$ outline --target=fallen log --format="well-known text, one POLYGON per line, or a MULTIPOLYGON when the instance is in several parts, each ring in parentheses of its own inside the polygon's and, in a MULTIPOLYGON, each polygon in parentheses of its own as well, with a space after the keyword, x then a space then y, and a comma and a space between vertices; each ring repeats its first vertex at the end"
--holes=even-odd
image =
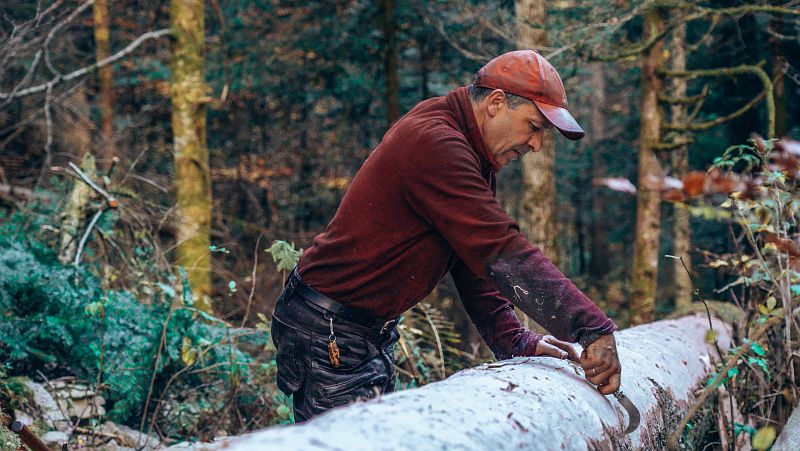
POLYGON ((789 451, 796 450, 800 443, 800 408, 795 408, 779 436, 772 447, 772 451, 789 451))
MULTIPOLYGON (((616 332, 619 353, 623 368, 622 389, 641 411, 642 421, 639 429, 628 435, 622 433, 629 420, 615 398, 601 395, 569 362, 550 358, 518 358, 484 365, 459 372, 446 380, 333 410, 304 424, 268 429, 228 440, 219 446, 227 450, 346 449, 350 450, 403 449, 517 450, 530 449, 664 449, 669 436, 691 404, 696 389, 703 386, 712 367, 712 358, 718 361, 716 351, 704 339, 709 328, 709 320, 701 315, 673 320, 665 320, 616 332)), ((730 348, 730 334, 722 320, 713 319, 721 350, 730 348)))

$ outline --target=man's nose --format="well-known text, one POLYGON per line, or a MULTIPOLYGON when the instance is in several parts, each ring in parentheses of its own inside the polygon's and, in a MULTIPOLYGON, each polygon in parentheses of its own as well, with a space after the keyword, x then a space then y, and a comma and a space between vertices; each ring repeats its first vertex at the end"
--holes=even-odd
POLYGON ((543 130, 539 130, 533 134, 527 143, 532 152, 538 152, 542 150, 543 130))

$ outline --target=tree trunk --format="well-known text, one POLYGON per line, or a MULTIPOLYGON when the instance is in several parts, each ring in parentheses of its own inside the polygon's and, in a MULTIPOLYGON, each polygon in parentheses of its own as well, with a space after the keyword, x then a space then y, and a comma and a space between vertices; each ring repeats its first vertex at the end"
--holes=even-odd
MULTIPOLYGON (((525 156, 522 161, 523 192, 520 211, 520 227, 532 244, 537 245, 554 264, 558 264, 558 257, 555 238, 556 234, 555 211, 556 182, 554 172, 554 142, 552 133, 548 133, 543 136, 542 151, 525 156)), ((544 0, 517 0, 516 5, 516 15, 518 23, 518 47, 523 48, 549 45, 544 25, 546 20, 546 4, 544 0)))
MULTIPOLYGON (((543 138, 542 150, 536 153, 532 152, 521 159, 523 189, 520 207, 520 228, 532 244, 539 247, 542 251, 554 264, 559 263, 555 237, 555 202, 556 188, 554 172, 554 145, 552 133, 546 133, 543 138)), ((515 4, 517 23, 518 48, 525 49, 535 46, 546 46, 548 41, 544 25, 546 21, 546 4, 544 0, 517 0, 515 4)), ((544 330, 525 315, 520 309, 515 307, 516 313, 526 327, 542 332, 544 330)))
MULTIPOLYGON (((775 37, 771 37, 773 54, 772 59, 772 68, 773 72, 772 77, 774 98, 775 110, 775 133, 774 137, 779 138, 783 136, 786 131, 786 108, 784 78, 784 63, 781 40, 775 37)), ((784 29, 782 17, 776 15, 771 21, 770 27, 778 33, 782 33, 784 29)), ((772 4, 778 4, 779 2, 773 0, 772 4)))
MULTIPOLYGON (((603 280, 608 272, 611 265, 608 237, 608 215, 604 213, 608 205, 608 196, 606 188, 600 187, 593 190, 590 242, 590 256, 589 271, 592 279, 596 281, 603 280)), ((592 178, 607 177, 607 171, 603 151, 603 142, 606 138, 607 126, 604 107, 606 103, 604 63, 596 62, 591 64, 591 86, 593 94, 591 104, 591 137, 592 147, 591 151, 592 159, 592 178)))
POLYGON ((384 39, 384 68, 386 81, 387 123, 387 129, 400 118, 399 95, 399 84, 397 62, 396 35, 396 27, 394 13, 394 0, 381 0, 382 23, 384 39))
MULTIPOLYGON (((113 106, 113 82, 112 65, 107 65, 98 69, 101 118, 102 118, 99 144, 100 148, 98 154, 100 161, 100 167, 106 171, 110 168, 112 159, 114 155, 113 132, 114 111, 113 106)), ((108 6, 108 0, 96 0, 94 4, 94 35, 96 50, 96 60, 99 61, 110 56, 110 40, 108 6)))
MULTIPOLYGON (((665 437, 672 432, 713 368, 710 362, 720 360, 713 349, 704 339, 709 325, 705 315, 653 323, 615 333, 624 374, 622 389, 641 412, 641 425, 629 435, 622 434, 629 418, 615 398, 603 396, 582 377, 581 371, 567 361, 550 358, 517 358, 462 371, 443 381, 386 395, 374 400, 335 409, 302 425, 268 429, 215 444, 201 445, 199 449, 224 449, 228 451, 301 449, 307 450, 336 449, 360 450, 389 449, 517 450, 522 449, 666 449, 665 437)), ((727 350, 731 340, 724 323, 714 318, 714 330, 719 333, 719 346, 727 350)), ((694 423, 694 432, 704 427, 699 421, 694 423)))
MULTIPOLYGON (((691 258, 689 253, 691 248, 691 232, 689 211, 682 205, 676 204, 673 209, 674 222, 673 226, 674 238, 674 255, 683 257, 683 263, 679 260, 673 260, 675 287, 675 307, 687 307, 692 301, 692 286, 690 277, 686 270, 692 271, 691 258)), ((686 24, 680 24, 673 31, 671 42, 670 64, 671 70, 682 71, 686 70, 686 24)), ((674 177, 681 178, 689 171, 688 143, 673 149, 671 153, 672 172, 674 177)), ((672 97, 683 98, 687 96, 687 80, 682 77, 675 77, 671 79, 672 97)), ((673 104, 671 107, 672 123, 684 124, 688 116, 686 104, 673 104)), ((676 135, 673 140, 687 141, 687 133, 676 135)))
POLYGON ((199 0, 171 0, 171 23, 174 35, 171 64, 172 68, 171 94, 172 98, 172 120, 175 160, 175 182, 178 224, 177 237, 177 264, 186 269, 196 306, 210 312, 211 277, 210 234, 212 199, 208 152, 206 145, 206 86, 204 80, 204 3, 199 0))
MULTIPOLYGON (((642 324, 653 320, 658 267, 660 223, 660 190, 648 186, 652 180, 657 180, 662 177, 661 170, 656 153, 656 145, 661 141, 661 127, 662 115, 657 98, 658 94, 663 88, 663 82, 656 71, 663 68, 664 52, 662 39, 642 57, 642 86, 641 119, 636 224, 631 288, 632 292, 631 299, 630 318, 631 324, 642 324)), ((651 8, 645 14, 644 41, 662 31, 664 26, 663 14, 660 8, 651 8)))

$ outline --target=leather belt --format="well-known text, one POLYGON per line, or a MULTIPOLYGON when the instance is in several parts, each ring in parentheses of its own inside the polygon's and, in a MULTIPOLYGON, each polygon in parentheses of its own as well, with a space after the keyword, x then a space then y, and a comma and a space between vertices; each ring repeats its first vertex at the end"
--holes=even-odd
POLYGON ((295 293, 299 294, 306 302, 334 315, 359 324, 366 327, 374 328, 379 325, 381 330, 377 331, 382 334, 399 321, 399 317, 394 319, 386 320, 376 317, 365 311, 344 305, 315 290, 304 282, 300 277, 295 268, 291 276, 296 282, 294 289, 295 293))

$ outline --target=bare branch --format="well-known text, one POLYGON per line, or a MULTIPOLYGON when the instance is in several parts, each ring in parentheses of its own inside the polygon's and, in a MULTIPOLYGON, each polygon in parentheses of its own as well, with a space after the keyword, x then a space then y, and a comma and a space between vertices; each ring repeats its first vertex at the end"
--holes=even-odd
POLYGON ((773 137, 775 132, 775 112, 774 95, 772 82, 769 76, 761 67, 764 63, 763 61, 755 65, 742 65, 733 67, 701 70, 679 71, 663 70, 660 74, 671 77, 683 77, 688 79, 692 79, 704 77, 718 77, 733 76, 748 73, 758 76, 762 82, 767 99, 768 123, 767 137, 773 137))
POLYGON ((17 98, 39 93, 47 90, 63 82, 69 81, 82 76, 96 69, 113 63, 123 58, 129 54, 145 41, 162 37, 170 33, 170 29, 162 29, 145 33, 133 41, 126 47, 117 53, 86 67, 71 72, 61 77, 58 76, 45 83, 21 90, 15 93, 0 93, 0 99, 17 98))
POLYGON ((49 83, 46 86, 46 91, 44 109, 46 132, 46 141, 44 149, 45 151, 45 161, 38 178, 34 186, 34 189, 38 189, 44 179, 47 170, 50 166, 52 161, 52 147, 53 143, 52 124, 52 113, 51 109, 52 91, 53 84, 49 83))
POLYGON ((693 96, 685 97, 674 97, 664 94, 659 94, 658 98, 659 100, 668 104, 689 104, 697 102, 705 98, 708 94, 708 85, 704 85, 702 92, 698 94, 693 96))
POLYGON ((0 184, 0 198, 16 203, 19 200, 28 202, 33 200, 40 201, 52 201, 54 197, 50 194, 45 192, 37 192, 30 189, 18 187, 6 184, 0 184))
POLYGON ((713 120, 699 123, 677 124, 673 123, 665 124, 665 127, 671 130, 680 131, 687 131, 706 130, 715 126, 736 118, 740 116, 755 106, 765 96, 765 92, 763 91, 758 95, 756 96, 747 103, 737 110, 725 116, 717 118, 713 120))
POLYGON ((89 186, 97 192, 107 200, 108 206, 112 208, 116 208, 120 203, 111 195, 92 181, 90 177, 86 174, 73 162, 69 162, 70 168, 77 173, 80 178, 89 186))
POLYGON ((57 24, 51 29, 47 36, 43 45, 43 49, 45 54, 45 61, 49 69, 57 76, 63 75, 53 67, 49 54, 49 44, 58 32, 70 23, 79 15, 88 8, 94 4, 94 0, 88 0, 74 10, 67 18, 57 24))
POLYGON ((714 14, 733 16, 745 15, 751 13, 755 13, 759 12, 786 15, 800 15, 800 9, 794 8, 790 8, 772 5, 745 5, 733 7, 721 8, 714 8, 706 7, 687 2, 673 2, 665 1, 660 4, 666 7, 673 7, 691 9, 703 12, 705 15, 714 14))

